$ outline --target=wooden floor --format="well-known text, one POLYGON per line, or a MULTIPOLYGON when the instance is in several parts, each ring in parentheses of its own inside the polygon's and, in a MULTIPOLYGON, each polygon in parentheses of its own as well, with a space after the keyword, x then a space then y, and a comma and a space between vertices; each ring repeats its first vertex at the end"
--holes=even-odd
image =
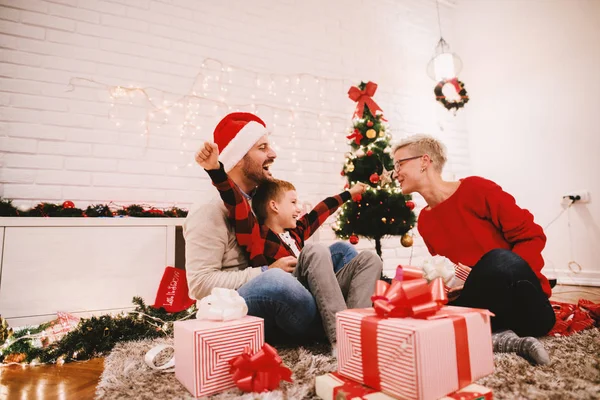
MULTIPOLYGON (((94 398, 96 386, 103 371, 104 359, 95 359, 89 361, 66 364, 61 366, 49 365, 30 367, 14 366, 0 367, 0 399, 31 400, 64 400, 71 399, 82 400, 94 398)), ((554 288, 552 300, 561 302, 576 303, 578 299, 583 298, 596 302, 600 302, 600 288, 596 287, 564 286, 560 285, 554 288)))

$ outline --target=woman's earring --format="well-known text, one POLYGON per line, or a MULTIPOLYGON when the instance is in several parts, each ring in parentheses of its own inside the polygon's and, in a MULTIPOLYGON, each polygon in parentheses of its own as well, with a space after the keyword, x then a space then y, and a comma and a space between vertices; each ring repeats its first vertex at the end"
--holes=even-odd
POLYGON ((421 168, 420 172, 423 173, 425 170, 425 168, 421 168))

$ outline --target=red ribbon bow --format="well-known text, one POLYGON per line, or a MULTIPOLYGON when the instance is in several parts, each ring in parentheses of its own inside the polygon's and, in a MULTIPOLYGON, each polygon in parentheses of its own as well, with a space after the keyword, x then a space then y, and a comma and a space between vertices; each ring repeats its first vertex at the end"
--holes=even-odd
POLYGON ((383 281, 377 281, 375 292, 371 299, 374 304, 374 309, 380 317, 386 318, 390 317, 395 318, 413 317, 414 318, 425 318, 434 314, 441 309, 443 304, 447 303, 448 299, 443 286, 443 282, 441 278, 437 278, 429 284, 423 278, 406 280, 406 275, 403 281, 393 280, 391 285, 383 281))
POLYGON ((354 116, 363 117, 364 113, 364 107, 366 103, 372 115, 375 116, 377 111, 383 111, 374 101, 372 97, 375 93, 377 89, 377 84, 369 81, 366 85, 365 89, 361 90, 357 87, 353 86, 349 89, 348 94, 349 98, 358 103, 355 111, 354 116))
POLYGON ((279 387, 281 379, 292 383, 291 377, 292 373, 290 369, 282 365, 282 360, 278 355, 276 349, 265 343, 261 350, 252 355, 249 350, 234 358, 230 362, 231 366, 230 371, 233 375, 233 379, 237 387, 245 392, 262 392, 274 390, 279 387))
POLYGON ((347 139, 354 139, 355 143, 360 146, 360 142, 363 138, 364 137, 358 129, 355 129, 353 133, 351 135, 347 136, 347 139))
POLYGON ((461 89, 459 83, 458 84, 458 80, 455 76, 455 78, 450 79, 445 82, 452 84, 454 87, 457 93, 460 93, 461 89))

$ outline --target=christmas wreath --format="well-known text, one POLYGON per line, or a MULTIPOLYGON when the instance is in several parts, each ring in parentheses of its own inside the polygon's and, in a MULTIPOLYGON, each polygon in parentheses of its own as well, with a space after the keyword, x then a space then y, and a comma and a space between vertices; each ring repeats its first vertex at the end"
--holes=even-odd
POLYGON ((463 107, 469 101, 469 97, 465 88, 464 87, 464 83, 456 78, 446 79, 442 80, 435 86, 434 91, 436 96, 436 100, 442 104, 445 108, 449 110, 453 109, 457 110, 463 107), (448 101, 442 91, 442 88, 447 84, 453 85, 456 91, 460 97, 460 100, 452 101, 448 101))

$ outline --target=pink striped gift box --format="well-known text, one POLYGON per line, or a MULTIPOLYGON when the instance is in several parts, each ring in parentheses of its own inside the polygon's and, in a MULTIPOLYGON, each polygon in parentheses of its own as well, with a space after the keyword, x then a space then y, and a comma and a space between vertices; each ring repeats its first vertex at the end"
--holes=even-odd
POLYGON ((248 347, 253 354, 264 346, 264 323, 262 318, 246 316, 240 319, 227 321, 193 320, 175 322, 174 327, 175 357, 175 377, 196 397, 205 396, 235 387, 230 371, 229 360, 239 355, 248 347))
POLYGON ((432 317, 428 319, 400 318, 380 318, 372 308, 347 310, 337 313, 337 334, 338 368, 339 374, 362 383, 372 388, 401 399, 416 399, 423 400, 436 399, 465 387, 475 380, 492 373, 494 368, 491 335, 490 317, 487 310, 445 306, 432 317))

